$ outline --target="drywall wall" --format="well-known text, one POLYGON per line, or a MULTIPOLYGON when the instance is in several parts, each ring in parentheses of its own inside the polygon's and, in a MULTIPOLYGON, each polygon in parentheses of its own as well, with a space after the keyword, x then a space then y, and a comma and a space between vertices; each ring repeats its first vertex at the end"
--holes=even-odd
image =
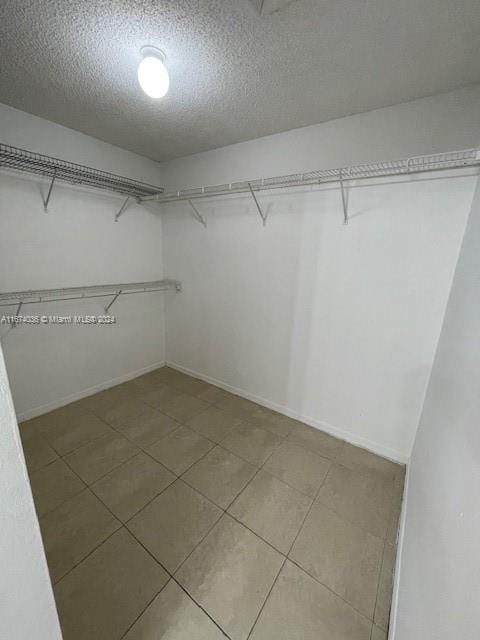
MULTIPOLYGON (((113 218, 123 202, 122 197, 58 184, 54 189, 47 214, 43 211, 42 197, 48 188, 47 182, 0 174, 0 291, 7 291, 155 280, 163 277, 161 233, 162 229, 161 216, 151 208, 133 204, 116 224, 113 218)), ((163 296, 171 294, 139 294, 120 298, 111 309, 117 324, 106 326, 54 325, 18 326, 14 330, 0 324, 0 331, 16 409, 20 418, 28 417, 157 365, 164 360, 164 323, 163 296)), ((156 184, 160 183, 160 172, 157 164, 78 133, 0 104, 0 141, 156 184)), ((23 307, 23 314, 68 316, 104 314, 106 299, 75 301, 23 307)), ((3 307, 0 314, 15 314, 15 308, 3 307)))
MULTIPOLYGON (((350 225, 343 226, 339 188, 327 188, 316 193, 274 196, 262 194, 259 198, 270 219, 263 228, 252 200, 244 196, 197 204, 209 223, 206 230, 191 218, 187 203, 167 207, 164 217, 164 253, 166 274, 179 276, 184 286, 183 294, 167 302, 167 361, 389 457, 405 461, 410 455, 462 236, 473 194, 475 178, 441 176, 431 180, 391 181, 351 188, 349 195, 350 225)), ((162 175, 171 187, 196 186, 265 175, 333 166, 471 146, 480 142, 479 87, 399 106, 193 156, 162 165, 162 175)))
POLYGON ((475 85, 464 89, 401 104, 253 140, 174 160, 161 164, 163 185, 175 189, 185 187, 223 183, 372 162, 480 146, 480 85, 475 85))
POLYGON ((30 638, 61 640, 62 636, 60 630, 38 523, 32 498, 21 444, 1 347, 0 348, 0 505, 0 563, 1 569, 0 592, 0 637, 10 640, 23 640, 30 638))
POLYGON ((396 631, 391 636, 396 640, 469 640, 479 636, 480 618, 478 599, 480 591, 480 575, 478 569, 480 562, 480 511, 478 507, 478 497, 480 490, 480 343, 478 334, 480 311, 480 188, 479 184, 466 230, 449 300, 411 461, 406 517, 399 581, 396 631))

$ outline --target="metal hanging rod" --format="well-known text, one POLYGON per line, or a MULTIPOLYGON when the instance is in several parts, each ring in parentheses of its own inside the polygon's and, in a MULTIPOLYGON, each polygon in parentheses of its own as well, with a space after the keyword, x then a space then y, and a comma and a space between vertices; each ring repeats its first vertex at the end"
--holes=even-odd
POLYGON ((347 197, 346 197, 344 183, 348 181, 407 175, 480 166, 480 149, 475 148, 464 150, 447 152, 414 157, 403 159, 330 169, 325 169, 309 172, 210 186, 206 186, 158 194, 142 197, 141 202, 154 201, 158 203, 169 203, 236 194, 249 193, 254 197, 256 205, 264 224, 266 219, 259 205, 254 192, 296 187, 309 186, 328 183, 340 183, 342 194, 342 200, 344 215, 344 221, 348 223, 347 197))
POLYGON ((48 194, 44 203, 45 209, 48 205, 54 182, 60 181, 77 184, 118 193, 130 198, 138 200, 160 194, 164 191, 161 187, 155 186, 86 166, 33 152, 0 143, 0 168, 49 177, 51 181, 48 194))
POLYGON ((112 300, 104 310, 108 311, 117 298, 121 295, 156 292, 172 291, 181 292, 181 284, 178 280, 165 280, 151 281, 135 283, 128 283, 110 284, 81 287, 71 287, 54 289, 34 290, 0 293, 0 307, 16 305, 18 310, 24 305, 59 301, 83 299, 112 296, 112 300))

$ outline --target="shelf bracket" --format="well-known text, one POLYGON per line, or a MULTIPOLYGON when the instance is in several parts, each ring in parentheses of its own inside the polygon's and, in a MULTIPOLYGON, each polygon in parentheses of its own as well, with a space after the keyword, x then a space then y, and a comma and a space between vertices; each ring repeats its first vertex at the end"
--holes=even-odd
POLYGON ((115 216, 115 222, 119 221, 118 220, 123 214, 126 210, 130 204, 131 200, 131 196, 128 196, 125 200, 120 209, 115 216))
POLYGON ((123 290, 119 290, 114 296, 112 300, 110 302, 105 308, 105 313, 108 313, 109 310, 114 303, 121 294, 123 290))
POLYGON ((347 194, 345 188, 343 177, 343 169, 340 169, 340 186, 341 190, 342 202, 344 217, 344 224, 348 226, 348 199, 347 194))
POLYGON ((44 205, 44 211, 48 213, 48 206, 51 196, 53 188, 56 178, 56 173, 55 171, 52 177, 46 198, 43 203, 44 205))
POLYGON ((263 213, 263 212, 258 202, 257 197, 256 197, 250 182, 247 182, 251 194, 254 201, 259 214, 262 220, 263 226, 265 226, 266 225, 267 215, 263 213))
MULTIPOLYGON (((15 314, 16 318, 18 316, 23 305, 23 301, 20 300, 17 306, 17 308, 15 314)), ((13 321, 11 326, 12 330, 14 328, 16 328, 16 321, 13 321)))
POLYGON ((204 218, 200 213, 191 200, 188 200, 188 202, 192 208, 193 214, 196 220, 200 223, 206 228, 207 226, 206 220, 204 218))

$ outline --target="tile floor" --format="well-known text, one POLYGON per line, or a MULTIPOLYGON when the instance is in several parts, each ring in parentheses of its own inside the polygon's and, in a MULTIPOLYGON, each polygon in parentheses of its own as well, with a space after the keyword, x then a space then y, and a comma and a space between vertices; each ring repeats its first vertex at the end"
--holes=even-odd
POLYGON ((405 469, 294 420, 166 367, 19 425, 63 633, 65 640, 215 640, 387 640, 396 540, 405 469))

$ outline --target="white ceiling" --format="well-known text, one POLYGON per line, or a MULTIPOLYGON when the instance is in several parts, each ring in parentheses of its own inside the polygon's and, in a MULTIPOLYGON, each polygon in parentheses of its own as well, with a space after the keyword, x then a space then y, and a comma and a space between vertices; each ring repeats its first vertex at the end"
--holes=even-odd
POLYGON ((255 0, 2 0, 0 4, 0 101, 157 160, 164 160, 449 90, 480 81, 480 0, 265 0, 261 16, 255 0), (171 77, 171 92, 161 101, 153 101, 142 93, 135 78, 140 48, 148 43, 164 49, 171 77))

